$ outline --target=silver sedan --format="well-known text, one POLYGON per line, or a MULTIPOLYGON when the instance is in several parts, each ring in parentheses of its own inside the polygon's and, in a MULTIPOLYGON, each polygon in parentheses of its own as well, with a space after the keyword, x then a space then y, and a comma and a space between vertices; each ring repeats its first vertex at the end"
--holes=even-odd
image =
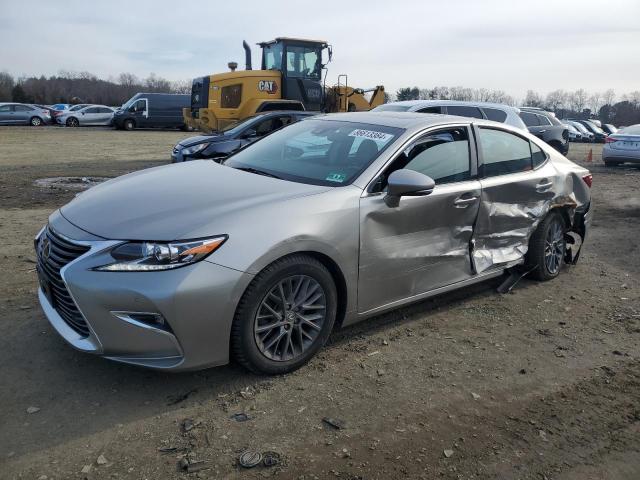
POLYGON ((65 111, 60 115, 56 117, 56 123, 70 127, 87 126, 98 126, 111 125, 115 109, 102 105, 89 105, 75 110, 69 110, 65 111))
POLYGON ((399 306, 520 270, 542 281, 557 277, 564 263, 575 263, 590 222, 590 174, 532 135, 500 123, 452 116, 389 112, 330 114, 296 123, 262 139, 219 164, 209 161, 194 161, 132 173, 90 189, 54 213, 35 240, 40 285, 39 300, 52 326, 75 348, 122 362, 160 369, 187 370, 226 364, 232 358, 253 371, 271 374, 285 373, 302 366, 323 346, 334 327, 350 325, 399 306))
POLYGON ((605 143, 602 154, 604 163, 608 166, 616 166, 625 163, 640 163, 640 124, 623 128, 612 134, 608 135, 605 139, 605 143))

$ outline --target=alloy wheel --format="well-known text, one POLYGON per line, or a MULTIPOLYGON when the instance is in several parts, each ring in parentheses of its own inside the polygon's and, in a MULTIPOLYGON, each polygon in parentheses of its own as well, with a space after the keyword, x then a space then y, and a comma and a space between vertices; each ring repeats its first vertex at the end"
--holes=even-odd
POLYGON ((564 255, 565 247, 564 233, 560 221, 555 220, 550 226, 547 233, 545 241, 545 264, 549 273, 555 275, 560 269, 564 255))
POLYGON ((39 126, 42 124, 42 120, 38 117, 33 117, 30 122, 32 126, 39 126))
POLYGON ((275 361, 288 361, 298 358, 312 346, 318 338, 326 318, 327 308, 325 292, 320 284, 312 277, 305 275, 292 275, 281 280, 269 290, 260 304, 254 320, 254 338, 260 352, 266 357, 275 361))

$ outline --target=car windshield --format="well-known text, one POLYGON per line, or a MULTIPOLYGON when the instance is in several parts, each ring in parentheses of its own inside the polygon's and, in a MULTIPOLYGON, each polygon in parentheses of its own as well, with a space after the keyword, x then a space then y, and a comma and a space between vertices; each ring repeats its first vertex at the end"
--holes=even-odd
POLYGON ((387 104, 383 104, 373 109, 373 111, 407 111, 412 107, 409 105, 405 105, 387 104))
POLYGON ((588 130, 581 124, 576 122, 571 124, 576 128, 582 133, 588 133, 588 130))
POLYGON ((248 148, 241 150, 224 162, 224 165, 286 180, 317 185, 336 186, 348 185, 366 168, 396 139, 403 133, 404 129, 378 125, 330 120, 309 119, 303 122, 298 122, 261 139, 248 148))
POLYGON ((566 124, 567 127, 571 132, 575 133, 579 133, 575 126, 574 126, 570 124, 566 124))
POLYGON ((620 134, 631 135, 640 135, 640 124, 636 125, 625 127, 617 131, 616 133, 620 134))
POLYGON ((605 126, 613 133, 615 133, 619 130, 614 125, 610 124, 605 124, 605 126))

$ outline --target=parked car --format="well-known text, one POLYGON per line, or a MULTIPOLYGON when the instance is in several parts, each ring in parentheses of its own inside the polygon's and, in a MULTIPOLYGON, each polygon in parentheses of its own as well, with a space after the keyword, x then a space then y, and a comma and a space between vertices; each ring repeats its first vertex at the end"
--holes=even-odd
POLYGON ((258 114, 248 118, 241 122, 231 126, 224 131, 212 134, 194 136, 183 140, 174 146, 171 157, 173 163, 199 159, 212 159, 220 161, 241 148, 287 125, 318 114, 316 112, 294 111, 273 111, 258 114))
POLYGON ((56 123, 70 127, 89 126, 111 125, 114 112, 114 110, 110 107, 102 105, 91 105, 83 107, 71 109, 56 117, 56 123))
POLYGON ((51 105, 50 108, 54 110, 60 111, 69 109, 72 105, 71 104, 59 103, 57 104, 51 105))
POLYGON ((413 100, 409 101, 405 101, 386 103, 375 108, 371 111, 381 111, 412 112, 454 115, 473 118, 492 120, 525 130, 527 128, 519 117, 519 109, 507 105, 487 102, 471 102, 448 100, 413 100))
POLYGON ((349 325, 390 309, 502 275, 508 269, 525 264, 535 279, 550 280, 560 273, 563 262, 576 262, 581 242, 565 243, 569 231, 584 238, 591 221, 590 173, 527 132, 494 122, 451 116, 385 112, 359 112, 318 116, 287 126, 244 148, 223 162, 185 162, 131 173, 87 190, 52 215, 35 240, 40 286, 38 296, 45 314, 58 333, 77 349, 118 361, 165 370, 198 369, 227 363, 231 356, 251 370, 271 374, 287 373, 303 365, 322 347, 335 325, 349 325))
POLYGON ((616 133, 618 130, 618 128, 611 124, 602 124, 601 128, 605 131, 608 135, 616 133))
POLYGON ((570 125, 577 129, 582 135, 582 141, 586 143, 594 143, 594 134, 588 130, 587 130, 585 126, 578 122, 570 120, 563 120, 564 124, 570 125))
POLYGON ((583 136, 581 132, 573 125, 568 123, 564 123, 568 129, 569 139, 570 142, 583 142, 583 136))
POLYGON ((586 120, 581 120, 575 119, 575 121, 581 124, 589 131, 593 133, 594 137, 593 141, 596 143, 604 143, 607 135, 602 129, 590 121, 586 120))
POLYGON ((569 146, 569 132, 567 126, 558 120, 552 112, 548 112, 538 108, 526 107, 521 107, 520 116, 530 132, 546 142, 564 155, 568 154, 569 146))
POLYGON ((612 134, 606 137, 602 155, 605 165, 610 166, 616 166, 625 163, 640 163, 640 124, 623 128, 612 134))
POLYGON ((177 128, 186 129, 183 116, 182 109, 190 106, 191 99, 189 94, 140 93, 138 93, 129 100, 118 110, 114 113, 114 126, 119 129, 132 130, 136 128, 177 128))
POLYGON ((33 105, 17 103, 0 103, 0 124, 9 125, 22 125, 41 126, 51 122, 51 118, 48 110, 43 108, 37 107, 33 105))
POLYGON ((58 124, 58 118, 63 115, 65 115, 70 112, 74 112, 85 107, 90 106, 90 104, 77 104, 73 105, 68 105, 67 108, 63 109, 56 109, 52 112, 53 114, 53 119, 54 123, 58 124))

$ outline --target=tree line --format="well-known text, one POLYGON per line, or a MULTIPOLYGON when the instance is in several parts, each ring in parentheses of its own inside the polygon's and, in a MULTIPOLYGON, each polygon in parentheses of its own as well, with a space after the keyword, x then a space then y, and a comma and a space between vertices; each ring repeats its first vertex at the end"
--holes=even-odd
POLYGON ((555 113, 558 118, 576 118, 583 119, 596 118, 605 123, 611 123, 615 125, 630 125, 640 123, 640 90, 617 96, 613 89, 590 93, 583 89, 579 89, 575 91, 555 90, 543 95, 533 90, 528 90, 524 99, 520 101, 501 90, 492 90, 484 88, 449 87, 443 86, 431 88, 405 87, 397 90, 395 96, 397 101, 408 100, 446 100, 490 102, 501 103, 513 106, 525 106, 542 108, 555 113))
POLYGON ((31 103, 47 105, 58 103, 89 103, 116 106, 121 105, 138 92, 167 93, 191 93, 191 81, 169 81, 152 73, 147 77, 141 79, 130 73, 122 73, 115 78, 101 79, 88 72, 71 72, 61 71, 55 76, 25 77, 15 78, 7 72, 0 72, 0 102, 8 102, 31 103))

